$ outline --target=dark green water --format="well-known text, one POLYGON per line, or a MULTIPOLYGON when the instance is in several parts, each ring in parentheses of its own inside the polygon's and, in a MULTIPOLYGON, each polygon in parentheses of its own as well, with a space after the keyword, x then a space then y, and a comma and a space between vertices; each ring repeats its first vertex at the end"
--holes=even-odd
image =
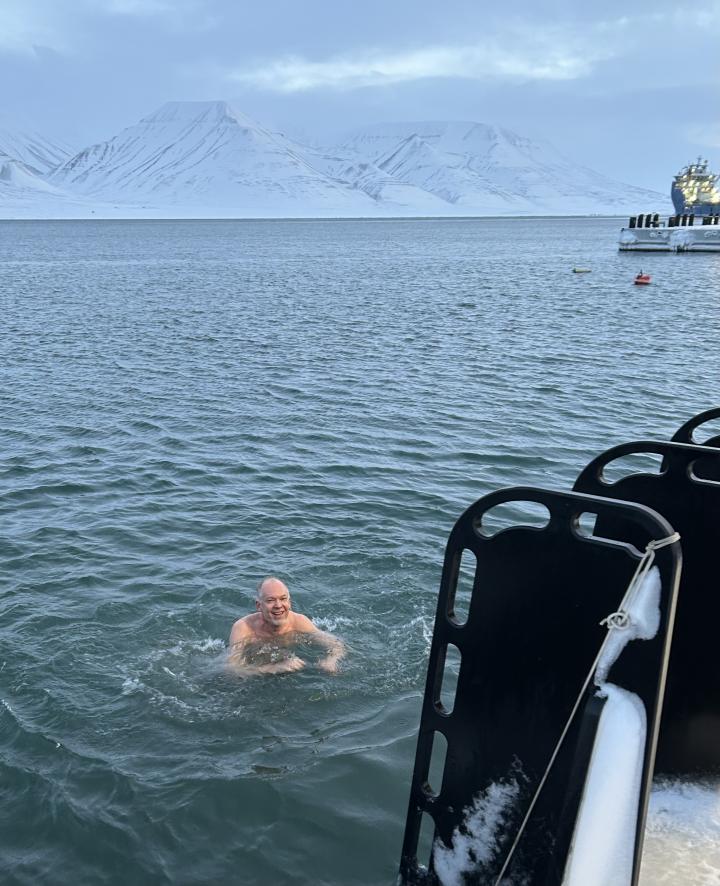
POLYGON ((5 884, 360 884, 391 884, 397 872, 426 659, 444 544, 454 520, 475 498, 502 485, 529 484, 568 487, 590 457, 625 439, 667 438, 685 419, 719 401, 720 255, 636 256, 616 252, 619 220, 422 220, 300 222, 0 222, 0 399, 0 552, 3 562, 0 637, 0 866, 5 884), (350 651, 343 672, 333 678, 317 670, 243 681, 227 676, 222 660, 231 623, 251 608, 254 584, 266 573, 280 574, 290 586, 296 608, 344 638, 350 651), (631 285, 640 267, 654 276, 651 287, 631 285), (576 264, 593 268, 591 274, 573 275, 576 264))

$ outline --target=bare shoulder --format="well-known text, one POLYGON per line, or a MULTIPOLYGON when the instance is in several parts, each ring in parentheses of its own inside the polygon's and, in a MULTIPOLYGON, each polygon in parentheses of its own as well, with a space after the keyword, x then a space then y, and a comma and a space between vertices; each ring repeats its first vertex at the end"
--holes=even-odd
POLYGON ((294 617, 293 626, 295 631, 305 633, 315 632, 319 630, 316 625, 312 622, 310 618, 298 613, 293 613, 294 617))
POLYGON ((238 619, 233 625, 230 635, 230 644, 232 645, 241 642, 254 636, 255 632, 254 626, 255 618, 255 614, 251 614, 238 619))

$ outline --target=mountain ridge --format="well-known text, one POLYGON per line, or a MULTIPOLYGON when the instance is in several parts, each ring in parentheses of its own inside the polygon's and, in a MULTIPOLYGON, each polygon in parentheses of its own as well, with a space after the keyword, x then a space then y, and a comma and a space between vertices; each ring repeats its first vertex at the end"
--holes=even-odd
POLYGON ((52 140, 24 127, 16 127, 11 130, 7 125, 7 121, 3 120, 0 126, 0 154, 8 158, 22 163, 35 174, 43 175, 48 173, 64 160, 73 155, 73 148, 59 141, 52 140))
MULTIPOLYGON (((29 180, 14 171, 14 195, 0 177, 0 214, 11 213, 18 200, 24 212, 35 200, 37 213, 59 211, 64 198, 76 213, 88 212, 97 217, 352 217, 436 215, 556 215, 619 214, 657 206, 663 195, 619 183, 569 160, 549 143, 534 141, 505 128, 471 121, 425 121, 378 124, 357 128, 329 147, 305 144, 270 130, 224 101, 169 102, 107 140, 85 148, 44 171, 23 161, 29 180), (43 204, 41 183, 52 188, 52 206, 43 204)), ((5 163, 20 160, 6 151, 5 163)))

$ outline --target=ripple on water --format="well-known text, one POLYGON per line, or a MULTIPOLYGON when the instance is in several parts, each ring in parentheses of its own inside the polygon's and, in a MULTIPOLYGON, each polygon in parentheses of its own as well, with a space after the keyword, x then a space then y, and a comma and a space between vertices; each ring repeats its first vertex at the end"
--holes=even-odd
MULTIPOLYGON (((7 322, 0 344, 0 362, 7 374, 0 441, 0 504, 6 604, 0 674, 3 783, 17 809, 0 860, 19 884, 224 883, 238 870, 246 883, 378 884, 393 881, 398 858, 444 544, 455 519, 472 501, 500 485, 570 485, 584 463, 603 449, 630 438, 667 437, 689 416, 713 404, 715 358, 718 256, 702 256, 691 263, 652 256, 655 293, 630 293, 631 260, 614 249, 616 221, 492 221, 3 224, 0 305, 7 322), (345 640, 349 655, 337 678, 310 669, 275 679, 239 680, 224 669, 226 639, 233 620, 252 609, 255 582, 277 572, 289 582, 296 607, 345 640), (592 265, 592 279, 579 284, 572 264, 592 265)), ((714 845, 701 823, 667 844, 683 860, 686 846, 707 849, 707 877, 717 870, 714 845)), ((651 812, 648 843, 662 853, 664 818, 651 812)), ((704 793, 687 797, 710 818, 704 793)))

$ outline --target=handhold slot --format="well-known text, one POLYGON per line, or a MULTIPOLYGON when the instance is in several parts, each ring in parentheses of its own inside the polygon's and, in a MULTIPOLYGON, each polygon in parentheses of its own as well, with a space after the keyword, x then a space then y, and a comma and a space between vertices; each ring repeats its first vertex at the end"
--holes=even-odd
POLYGON ((444 714, 449 714, 453 711, 455 703, 459 673, 461 661, 461 654, 459 648, 454 644, 448 642, 445 653, 444 665, 440 679, 439 704, 439 708, 444 714))
POLYGON ((537 502, 525 501, 512 501, 497 505, 484 512, 474 526, 475 532, 485 538, 489 538, 504 530, 511 528, 530 528, 543 529, 549 524, 550 514, 546 506, 537 502))
POLYGON ((435 832, 435 823, 431 816, 427 813, 422 813, 419 835, 416 854, 417 861, 419 866, 425 869, 429 869, 435 832))
POLYGON ((706 445, 709 441, 713 441, 713 445, 717 445, 717 441, 720 440, 720 418, 713 418, 699 425, 692 430, 689 442, 700 445, 706 445))
POLYGON ((691 479, 696 480, 716 483, 720 482, 720 458, 714 451, 712 456, 710 455, 693 460, 689 466, 688 475, 691 479))
POLYGON ((601 479, 606 483, 614 484, 628 477, 640 474, 659 476, 662 472, 663 456, 659 453, 641 452, 643 453, 631 453, 617 458, 602 467, 601 479))
POLYGON ((461 555, 454 592, 451 591, 448 599, 447 614, 452 621, 458 625, 463 625, 467 622, 477 568, 477 558, 473 551, 463 548, 461 555))
POLYGON ((576 533, 581 536, 587 538, 592 538, 595 534, 595 527, 597 520, 597 514, 590 512, 583 512, 575 517, 574 526, 576 533))
POLYGON ((436 731, 433 734, 432 748, 427 780, 425 786, 426 793, 430 796, 435 797, 440 794, 447 755, 448 743, 446 738, 443 733, 436 731))

